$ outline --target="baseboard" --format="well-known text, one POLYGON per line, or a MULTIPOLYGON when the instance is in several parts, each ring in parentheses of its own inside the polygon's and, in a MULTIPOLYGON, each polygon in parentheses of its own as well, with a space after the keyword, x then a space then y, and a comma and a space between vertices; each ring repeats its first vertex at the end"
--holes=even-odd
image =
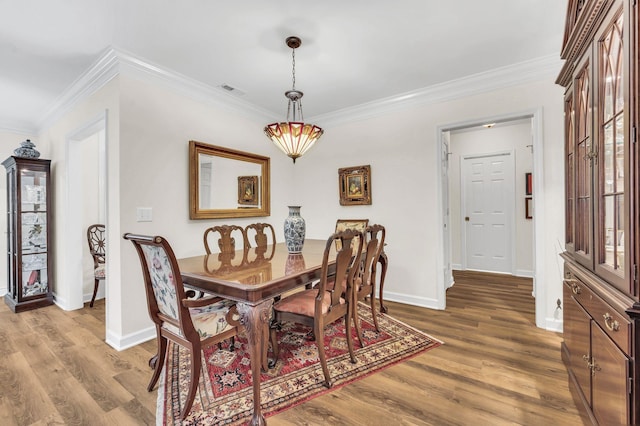
POLYGON ((453 263, 452 266, 452 270, 463 270, 462 266, 461 264, 453 263))
POLYGON ((552 318, 546 318, 545 320, 544 329, 550 331, 561 333, 563 332, 563 323, 562 319, 552 318))
POLYGON ((399 293, 384 291, 384 301, 391 301, 410 305, 428 308, 432 309, 441 310, 445 307, 441 307, 439 301, 435 299, 420 297, 399 293))
POLYGON ((111 331, 107 330, 106 335, 106 343, 113 347, 115 350, 121 351, 156 338, 156 330, 155 326, 153 326, 125 336, 119 335, 111 331))
POLYGON ((514 275, 518 277, 522 277, 533 278, 534 276, 534 275, 533 271, 529 270, 516 270, 514 274, 514 275))

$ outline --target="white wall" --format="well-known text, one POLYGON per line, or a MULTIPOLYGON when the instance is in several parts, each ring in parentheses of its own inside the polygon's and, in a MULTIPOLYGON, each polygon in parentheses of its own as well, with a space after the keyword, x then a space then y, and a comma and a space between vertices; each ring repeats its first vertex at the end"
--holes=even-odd
POLYGON ((387 299, 431 307, 438 307, 438 258, 442 257, 438 237, 440 232, 438 194, 438 128, 465 121, 482 121, 483 117, 503 116, 526 110, 542 108, 544 159, 543 189, 537 196, 545 199, 544 208, 535 212, 541 224, 545 224, 546 234, 541 243, 545 258, 537 259, 545 273, 543 287, 539 325, 546 328, 557 328, 556 298, 561 298, 562 274, 558 254, 563 233, 563 134, 562 89, 550 79, 444 102, 413 107, 404 110, 333 127, 322 123, 325 133, 320 142, 296 163, 296 189, 307 225, 307 235, 312 238, 325 237, 337 218, 353 218, 368 217, 371 222, 386 225, 389 263, 385 292, 387 299), (339 206, 337 168, 370 164, 372 171, 372 206, 339 206))
POLYGON ((461 158, 466 155, 471 155, 509 151, 513 150, 514 154, 515 174, 515 230, 516 237, 515 258, 515 274, 519 276, 533 276, 533 221, 525 218, 525 173, 533 171, 533 161, 531 125, 531 119, 523 119, 500 124, 491 128, 477 128, 451 132, 450 139, 449 175, 450 205, 450 223, 452 254, 452 262, 455 269, 462 269, 461 229, 463 225, 460 211, 461 201, 461 158))
MULTIPOLYGON (((120 156, 119 163, 121 186, 119 235, 129 232, 150 235, 161 235, 168 239, 178 257, 197 255, 204 252, 202 236, 205 229, 216 224, 233 223, 243 226, 258 220, 273 223, 278 241, 284 240, 282 224, 288 212, 287 206, 291 201, 293 165, 290 159, 282 154, 262 133, 264 122, 252 120, 191 99, 174 91, 149 84, 136 79, 121 76, 120 156), (271 217, 237 219, 189 220, 188 151, 189 139, 271 157, 271 217), (153 208, 153 222, 136 222, 136 208, 141 206, 153 208)), ((139 260, 131 243, 120 238, 122 270, 121 275, 122 286, 127 292, 116 302, 122 304, 123 315, 126 319, 121 332, 124 337, 132 335, 151 324, 147 313, 139 260)))

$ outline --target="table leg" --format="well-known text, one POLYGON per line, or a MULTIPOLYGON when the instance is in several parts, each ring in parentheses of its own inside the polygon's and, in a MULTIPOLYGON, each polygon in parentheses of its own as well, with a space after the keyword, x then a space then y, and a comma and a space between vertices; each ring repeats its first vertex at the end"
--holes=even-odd
POLYGON ((384 306, 383 297, 383 291, 385 278, 387 270, 388 263, 388 259, 386 253, 382 252, 379 257, 378 261, 381 265, 381 272, 379 290, 379 295, 380 311, 383 313, 387 313, 388 309, 384 306))
POLYGON ((260 383, 263 349, 267 343, 264 338, 264 331, 268 324, 272 307, 273 300, 269 299, 255 305, 251 305, 246 303, 237 303, 237 308, 240 315, 240 322, 244 325, 248 341, 250 356, 252 376, 253 394, 253 414, 250 425, 255 426, 261 426, 266 425, 265 419, 261 412, 260 383))

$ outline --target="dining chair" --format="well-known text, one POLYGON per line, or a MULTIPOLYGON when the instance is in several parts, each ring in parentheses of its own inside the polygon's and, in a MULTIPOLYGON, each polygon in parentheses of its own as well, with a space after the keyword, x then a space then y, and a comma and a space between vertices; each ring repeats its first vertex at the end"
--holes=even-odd
POLYGON ((169 243, 162 236, 147 236, 128 233, 122 237, 132 242, 139 256, 143 274, 149 315, 156 327, 158 348, 157 357, 153 363, 154 371, 146 390, 152 391, 168 358, 166 354, 169 340, 188 349, 190 353, 190 371, 188 391, 184 405, 180 413, 181 420, 187 416, 192 406, 198 385, 202 367, 201 349, 225 340, 238 334, 240 325, 235 302, 217 297, 207 297, 194 300, 186 298, 185 290, 175 255, 169 243))
POLYGON ((216 247, 212 244, 215 242, 221 254, 226 253, 234 253, 235 251, 244 247, 246 238, 244 228, 237 225, 219 225, 206 229, 203 236, 205 249, 207 254, 211 254, 214 252, 213 247, 216 247))
POLYGON ((247 260, 250 262, 264 260, 269 260, 274 257, 275 251, 276 237, 274 227, 268 223, 254 223, 246 226, 244 230, 246 239, 245 244, 246 248, 254 248, 254 256, 247 260), (272 248, 271 252, 267 257, 266 253, 270 244, 272 248))
MULTIPOLYGON (((369 219, 337 219, 336 221, 335 232, 340 232, 347 229, 353 229, 359 231, 364 234, 369 222, 369 219)), ((340 243, 338 240, 336 243, 336 249, 339 250, 340 248, 340 243)), ((357 244, 357 240, 353 240, 353 244, 357 244)))
POLYGON ((90 253, 93 259, 94 291, 89 306, 93 307, 99 286, 99 282, 106 280, 106 244, 105 225, 101 224, 93 224, 87 228, 87 239, 90 253))
MULTIPOLYGON (((326 325, 340 320, 344 321, 347 341, 351 362, 357 362, 354 351, 351 333, 351 320, 355 298, 353 281, 358 269, 361 257, 363 236, 361 232, 351 229, 332 234, 327 240, 324 251, 319 284, 314 287, 283 298, 273 305, 274 318, 278 323, 288 321, 297 323, 312 327, 325 380, 325 386, 329 388, 333 385, 328 368, 324 346, 324 329, 326 325), (341 249, 336 252, 335 263, 335 276, 346 283, 346 293, 327 288, 329 273, 329 254, 336 241, 341 242, 341 249), (358 242, 354 248, 351 243, 357 238, 358 242)), ((276 339, 276 329, 271 327, 271 339, 276 361, 279 354, 279 349, 276 339)))
POLYGON ((354 281, 356 305, 353 310, 353 316, 356 332, 362 348, 364 346, 364 342, 361 331, 357 307, 357 302, 368 298, 370 304, 373 321, 376 331, 380 332, 375 309, 376 267, 384 246, 386 231, 384 226, 376 224, 365 228, 365 234, 366 246, 364 250, 364 256, 361 263, 361 267, 354 281))

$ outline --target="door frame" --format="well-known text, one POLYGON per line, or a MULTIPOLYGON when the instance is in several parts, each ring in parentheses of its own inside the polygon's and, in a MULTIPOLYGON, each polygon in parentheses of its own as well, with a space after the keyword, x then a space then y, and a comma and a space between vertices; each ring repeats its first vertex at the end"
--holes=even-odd
MULTIPOLYGON (((509 243, 508 249, 510 258, 509 271, 507 272, 515 276, 516 266, 516 252, 515 247, 516 243, 515 232, 515 185, 513 184, 515 179, 515 151, 510 150, 503 151, 463 155, 460 158, 461 165, 460 194, 461 198, 460 203, 460 208, 461 212, 466 210, 466 186, 463 180, 467 177, 461 175, 464 170, 462 165, 465 160, 475 158, 482 158, 498 156, 508 156, 510 162, 507 174, 511 179, 510 194, 507 204, 508 204, 509 243)), ((461 251, 462 264, 463 270, 468 270, 467 257, 467 227, 464 219, 465 215, 461 213, 460 217, 461 251)), ((486 271, 489 272, 504 273, 500 271, 486 271)))
MULTIPOLYGON (((451 265, 451 254, 445 251, 443 223, 445 213, 449 206, 449 200, 445 201, 442 189, 446 182, 441 181, 449 176, 443 176, 442 165, 442 144, 444 133, 454 130, 478 126, 490 122, 502 122, 523 119, 531 119, 533 158, 533 194, 541 195, 544 186, 543 165, 543 111, 541 107, 532 109, 500 115, 480 118, 437 126, 436 131, 437 150, 436 148, 438 174, 437 197, 441 207, 438 211, 437 223, 441 225, 437 235, 440 249, 435 260, 437 271, 451 270, 444 265, 451 265)), ((533 256, 533 295, 535 299, 535 309, 536 325, 541 328, 550 329, 555 329, 552 324, 546 324, 546 299, 544 251, 545 222, 544 218, 545 204, 544 197, 534 196, 532 202, 536 213, 533 218, 533 256)), ((453 281, 453 277, 445 278, 443 274, 436 274, 437 304, 438 309, 446 309, 446 289, 445 282, 453 281)))
MULTIPOLYGON (((81 144, 90 136, 102 131, 104 135, 98 142, 99 170, 98 180, 101 203, 104 207, 101 216, 105 218, 105 225, 108 217, 106 157, 107 141, 107 110, 74 131, 66 137, 65 155, 66 159, 66 186, 65 209, 66 213, 64 222, 65 236, 64 240, 65 254, 64 263, 65 267, 63 280, 65 284, 62 296, 57 298, 56 303, 65 310, 83 309, 84 303, 82 255, 86 242, 86 231, 82 225, 82 211, 77 206, 82 204, 83 200, 82 187, 82 167, 80 155, 81 144)), ((109 274, 104 281, 105 297, 106 297, 109 280, 109 274)), ((106 244, 107 258, 109 257, 109 244, 106 244)))

